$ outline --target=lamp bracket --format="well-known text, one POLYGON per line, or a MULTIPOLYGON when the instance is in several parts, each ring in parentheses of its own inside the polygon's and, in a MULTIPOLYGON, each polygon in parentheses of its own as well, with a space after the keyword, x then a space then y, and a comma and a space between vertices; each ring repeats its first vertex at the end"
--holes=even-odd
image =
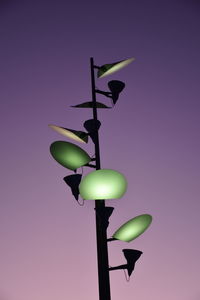
POLYGON ((107 92, 96 89, 95 88, 95 92, 103 95, 107 97, 112 98, 112 93, 111 92, 107 92))
POLYGON ((109 271, 118 270, 123 269, 127 269, 128 264, 127 266, 127 264, 122 264, 124 265, 121 265, 113 267, 109 267, 109 271))
POLYGON ((107 242, 117 241, 117 239, 115 238, 111 238, 107 239, 107 242))

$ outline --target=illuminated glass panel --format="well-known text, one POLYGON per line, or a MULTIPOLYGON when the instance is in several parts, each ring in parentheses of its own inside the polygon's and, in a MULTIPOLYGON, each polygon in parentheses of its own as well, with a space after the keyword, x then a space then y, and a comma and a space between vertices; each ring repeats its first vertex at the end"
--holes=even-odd
POLYGON ((86 175, 82 180, 79 187, 80 193, 83 199, 88 200, 93 200, 108 199, 119 198, 123 196, 126 191, 127 187, 127 182, 124 176, 124 175, 117 171, 109 169, 102 169, 100 170, 94 171, 86 175))
POLYGON ((140 215, 130 220, 124 224, 114 233, 113 238, 124 241, 129 242, 133 240, 142 234, 150 225, 152 221, 152 216, 148 214, 142 214, 144 215, 140 215))
POLYGON ((87 153, 82 149, 76 145, 68 142, 62 141, 57 141, 53 143, 52 143, 50 147, 50 150, 51 154, 56 161, 60 164, 68 169, 73 170, 75 170, 80 167, 90 162, 92 160, 91 159, 87 153))

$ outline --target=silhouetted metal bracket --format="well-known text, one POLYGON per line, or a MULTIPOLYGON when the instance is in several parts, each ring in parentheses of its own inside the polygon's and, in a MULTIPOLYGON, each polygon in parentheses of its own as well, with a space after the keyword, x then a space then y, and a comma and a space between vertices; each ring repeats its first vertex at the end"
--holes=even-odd
POLYGON ((107 242, 117 241, 119 239, 114 238, 111 238, 107 239, 107 242))

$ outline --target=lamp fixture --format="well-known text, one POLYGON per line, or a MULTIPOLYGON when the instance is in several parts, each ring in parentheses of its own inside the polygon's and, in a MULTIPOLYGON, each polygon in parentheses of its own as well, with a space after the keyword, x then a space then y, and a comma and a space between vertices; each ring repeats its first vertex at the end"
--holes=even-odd
POLYGON ((67 137, 78 142, 85 143, 89 142, 88 141, 88 134, 82 131, 78 131, 71 129, 58 126, 51 124, 47 125, 54 130, 62 135, 67 137))
POLYGON ((60 164, 64 167, 71 170, 75 170, 80 167, 85 165, 91 161, 91 159, 87 153, 82 149, 76 145, 68 142, 62 141, 56 141, 50 145, 50 152, 54 159, 60 164))
POLYGON ((136 59, 134 58, 131 58, 124 60, 109 64, 105 64, 99 67, 98 66, 94 66, 98 69, 97 76, 98 78, 102 78, 106 76, 114 73, 123 68, 129 64, 136 59))
MULTIPOLYGON (((94 108, 94 103, 91 101, 87 102, 86 102, 79 104, 71 106, 71 107, 76 108, 94 108)), ((105 104, 98 102, 96 102, 96 107, 102 109, 108 109, 113 108, 105 105, 105 104)))
POLYGON ((117 80, 113 80, 108 82, 108 86, 111 91, 112 95, 111 97, 113 101, 114 106, 115 105, 118 99, 120 93, 121 93, 125 86, 125 85, 126 84, 121 81, 117 80))
POLYGON ((79 187, 80 193, 83 199, 88 200, 95 200, 119 198, 123 196, 126 191, 127 187, 127 182, 124 176, 124 175, 117 171, 110 169, 102 169, 94 171, 93 171, 87 174, 82 180, 79 187))
POLYGON ((95 144, 97 142, 96 137, 96 133, 99 129, 101 125, 101 122, 98 120, 90 119, 85 121, 83 127, 84 125, 84 127, 87 131, 90 137, 94 143, 95 144))
POLYGON ((72 174, 74 175, 70 175, 63 178, 63 179, 67 185, 71 188, 72 193, 77 201, 78 201, 79 191, 79 185, 81 181, 82 175, 80 174, 72 174))
POLYGON ((124 88, 125 87, 125 83, 121 81, 117 80, 113 80, 108 82, 108 86, 111 92, 108 92, 102 91, 98 89, 94 90, 98 93, 101 94, 110 98, 112 98, 113 102, 114 106, 115 105, 119 97, 119 95, 124 88))
POLYGON ((107 206, 105 207, 101 207, 95 208, 96 213, 98 218, 99 218, 101 226, 104 226, 102 227, 107 228, 109 224, 109 219, 113 212, 114 208, 115 207, 111 207, 107 206))
POLYGON ((124 224, 113 234, 113 238, 119 240, 127 242, 129 242, 135 239, 147 230, 147 229, 150 225, 152 221, 152 216, 148 214, 144 214, 142 215, 136 216, 136 217, 130 220, 124 224))
POLYGON ((122 265, 114 267, 110 267, 109 270, 109 271, 123 269, 127 269, 129 277, 130 277, 135 267, 135 264, 138 259, 139 259, 143 252, 139 250, 131 249, 124 249, 122 250, 127 261, 127 264, 122 265))

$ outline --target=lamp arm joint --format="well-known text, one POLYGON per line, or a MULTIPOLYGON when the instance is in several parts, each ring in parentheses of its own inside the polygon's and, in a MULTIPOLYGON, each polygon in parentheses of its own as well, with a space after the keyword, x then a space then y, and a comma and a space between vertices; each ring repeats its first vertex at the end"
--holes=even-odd
POLYGON ((95 88, 95 93, 98 93, 111 98, 112 93, 111 92, 107 92, 96 89, 95 88))

